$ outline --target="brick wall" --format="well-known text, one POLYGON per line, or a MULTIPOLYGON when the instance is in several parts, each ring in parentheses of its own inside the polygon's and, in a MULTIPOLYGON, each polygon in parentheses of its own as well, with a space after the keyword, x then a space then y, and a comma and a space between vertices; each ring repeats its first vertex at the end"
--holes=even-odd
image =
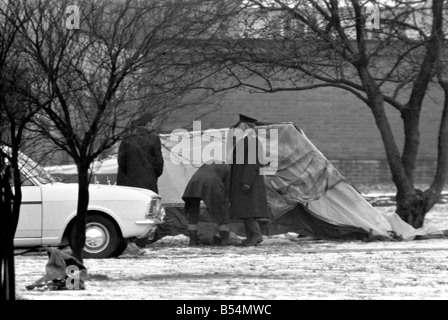
MULTIPOLYGON (((243 90, 233 91, 222 98, 220 102, 221 106, 219 110, 205 116, 202 120, 202 129, 227 127, 237 122, 239 112, 263 121, 286 122, 294 122, 322 152, 349 180, 356 184, 387 183, 391 182, 391 176, 386 160, 383 144, 375 123, 373 116, 367 106, 350 93, 336 88, 322 88, 311 91, 278 93, 272 94, 250 93, 243 90)), ((435 172, 435 161, 437 153, 437 131, 441 116, 443 94, 436 89, 432 89, 425 100, 421 118, 421 141, 416 178, 416 183, 428 183, 435 172)), ((165 124, 164 130, 169 131, 175 128, 191 125, 193 120, 202 113, 201 108, 191 112, 178 112, 171 117, 170 121, 165 124)), ((388 107, 389 120, 395 134, 398 147, 402 150, 403 142, 402 123, 398 112, 391 107, 388 107)))
MULTIPOLYGON (((331 160, 332 164, 341 172, 348 181, 355 185, 364 185, 387 184, 391 183, 391 176, 388 164, 386 160, 331 160)), ((419 160, 415 172, 415 181, 419 184, 425 184, 427 185, 431 183, 436 171, 436 162, 431 160, 419 160)))

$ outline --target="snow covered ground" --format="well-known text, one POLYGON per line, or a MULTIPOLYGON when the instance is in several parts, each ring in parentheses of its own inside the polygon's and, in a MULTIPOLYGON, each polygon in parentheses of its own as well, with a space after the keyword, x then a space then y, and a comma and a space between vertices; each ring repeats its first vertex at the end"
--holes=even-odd
MULTIPOLYGON (((234 300, 267 300, 372 299, 376 300, 387 299, 401 300, 405 299, 442 300, 448 299, 448 238, 442 238, 411 241, 372 242, 352 241, 337 242, 298 238, 294 233, 266 237, 260 246, 247 248, 238 246, 220 247, 214 246, 188 247, 188 238, 182 235, 164 238, 150 245, 138 254, 129 250, 119 258, 102 260, 86 259, 85 264, 88 269, 88 277, 85 290, 47 291, 39 290, 28 291, 24 288, 45 274, 46 254, 27 254, 16 256, 17 292, 20 299, 39 300, 234 300)), ((448 230, 448 204, 439 204, 428 214, 426 222, 444 230, 448 230)), ((393 210, 393 207, 384 207, 377 210, 393 210)))

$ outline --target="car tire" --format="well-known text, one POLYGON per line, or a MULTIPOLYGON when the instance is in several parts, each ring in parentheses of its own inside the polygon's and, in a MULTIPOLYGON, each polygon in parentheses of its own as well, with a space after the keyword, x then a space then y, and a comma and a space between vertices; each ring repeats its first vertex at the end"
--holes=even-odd
POLYGON ((146 247, 146 246, 149 242, 148 238, 144 237, 146 238, 138 239, 137 238, 134 242, 138 247, 142 249, 146 247))
MULTIPOLYGON (((83 257, 97 259, 114 257, 121 247, 123 240, 121 233, 116 225, 109 218, 96 214, 91 214, 87 216, 86 223, 86 241, 83 253, 83 257)), ((73 227, 70 236, 70 244, 71 248, 76 235, 73 227)))
POLYGON ((120 256, 127 248, 128 244, 128 240, 124 239, 120 242, 120 243, 116 251, 113 256, 116 257, 120 256))

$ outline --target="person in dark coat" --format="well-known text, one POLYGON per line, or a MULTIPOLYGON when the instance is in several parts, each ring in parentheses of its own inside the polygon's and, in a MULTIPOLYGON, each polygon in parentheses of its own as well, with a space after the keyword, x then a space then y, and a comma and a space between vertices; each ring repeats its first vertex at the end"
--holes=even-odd
POLYGON ((240 140, 236 141, 232 152, 230 198, 230 219, 242 219, 243 221, 246 233, 246 240, 242 243, 246 246, 255 246, 263 241, 260 225, 257 220, 270 218, 270 212, 268 206, 266 191, 264 181, 264 177, 260 174, 260 170, 263 166, 259 158, 263 153, 262 146, 258 139, 254 130, 255 125, 252 123, 240 122, 232 129, 241 129, 245 134, 240 140))
POLYGON ((130 128, 130 132, 125 135, 119 147, 118 156, 118 162, 117 185, 135 187, 148 189, 158 194, 158 178, 162 175, 163 171, 164 162, 162 154, 160 137, 155 132, 151 130, 154 123, 152 118, 147 116, 132 122, 130 128))
POLYGON ((188 221, 188 228, 190 239, 189 246, 194 246, 198 245, 198 223, 200 211, 200 204, 201 200, 205 203, 212 221, 217 225, 220 236, 220 244, 223 246, 230 244, 229 235, 229 214, 228 210, 229 204, 228 199, 230 176, 230 166, 226 164, 209 163, 205 163, 193 174, 186 187, 182 197, 185 203, 185 210, 188 221))

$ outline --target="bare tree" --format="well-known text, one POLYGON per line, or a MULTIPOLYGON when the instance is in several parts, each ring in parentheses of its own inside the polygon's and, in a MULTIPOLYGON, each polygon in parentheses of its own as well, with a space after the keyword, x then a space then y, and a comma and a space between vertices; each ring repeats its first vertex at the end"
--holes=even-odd
POLYGON ((435 0, 430 3, 426 1, 342 1, 332 0, 288 1, 279 0, 267 1, 250 0, 243 3, 234 19, 240 24, 240 34, 230 39, 219 34, 206 52, 209 60, 214 62, 217 69, 229 76, 222 86, 214 89, 221 90, 242 86, 261 92, 301 91, 329 87, 339 88, 350 92, 367 105, 372 113, 381 136, 392 177, 397 189, 397 212, 402 219, 417 228, 423 225, 425 215, 439 199, 445 182, 448 165, 448 126, 446 101, 439 130, 439 145, 437 169, 433 182, 425 192, 415 187, 414 176, 420 141, 419 122, 425 96, 432 82, 436 81, 435 74, 439 69, 439 82, 446 94, 446 69, 439 68, 444 40, 444 26, 448 2, 435 0), (386 112, 386 107, 391 107, 399 111, 402 117, 405 142, 401 153, 398 146, 386 112))
POLYGON ((13 239, 14 235, 12 226, 13 224, 12 220, 13 216, 11 207, 13 202, 13 197, 10 184, 10 175, 7 164, 4 157, 0 156, 0 206, 1 214, 0 218, 1 226, 0 235, 1 239, 0 252, 1 257, 0 268, 1 266, 0 275, 1 287, 0 300, 15 300, 15 283, 14 260, 13 239))
MULTIPOLYGON (((13 253, 13 239, 18 225, 22 198, 22 193, 21 188, 23 176, 20 173, 23 165, 29 165, 20 154, 20 150, 32 145, 39 140, 39 136, 31 134, 32 120, 37 111, 36 106, 27 103, 20 94, 25 89, 23 78, 27 71, 19 70, 19 66, 13 62, 14 59, 10 59, 0 81, 0 90, 2 93, 0 96, 0 150, 2 182, 1 192, 3 209, 1 210, 4 221, 1 224, 3 237, 1 243, 2 253, 13 253)), ((13 278, 13 259, 5 262, 5 266, 10 263, 8 268, 9 276, 13 278)), ((13 298, 14 294, 10 291, 9 298, 13 298)), ((12 283, 10 282, 10 289, 13 290, 12 283)), ((4 288, 2 282, 2 292, 4 288)))
POLYGON ((34 120, 41 130, 56 146, 70 155, 77 166, 79 187, 77 217, 75 226, 76 242, 73 246, 73 255, 81 261, 85 238, 85 226, 89 199, 90 167, 96 158, 120 139, 129 120, 149 113, 156 117, 166 117, 170 111, 185 107, 204 98, 203 94, 194 95, 190 100, 186 95, 193 86, 203 80, 205 76, 196 68, 199 64, 190 53, 190 40, 198 38, 215 23, 213 14, 218 8, 206 6, 207 1, 139 1, 135 0, 115 1, 83 1, 79 6, 79 18, 76 10, 70 11, 71 1, 38 0, 40 1, 27 1, 22 16, 29 22, 21 28, 21 49, 29 64, 43 81, 32 86, 32 91, 27 97, 41 110, 34 120))
POLYGON ((1 285, 0 300, 15 300, 15 292, 14 251, 13 239, 18 225, 22 195, 21 188, 21 183, 19 151, 27 142, 29 137, 26 132, 34 115, 37 111, 34 105, 28 104, 25 98, 19 93, 27 89, 31 80, 26 68, 22 67, 22 62, 18 57, 18 52, 15 44, 19 34, 19 30, 25 21, 16 19, 20 9, 7 1, 0 1, 0 27, 3 31, 0 35, 0 191, 1 221, 0 226, 1 230, 0 251, 1 258, 0 267, 0 281, 1 285))

